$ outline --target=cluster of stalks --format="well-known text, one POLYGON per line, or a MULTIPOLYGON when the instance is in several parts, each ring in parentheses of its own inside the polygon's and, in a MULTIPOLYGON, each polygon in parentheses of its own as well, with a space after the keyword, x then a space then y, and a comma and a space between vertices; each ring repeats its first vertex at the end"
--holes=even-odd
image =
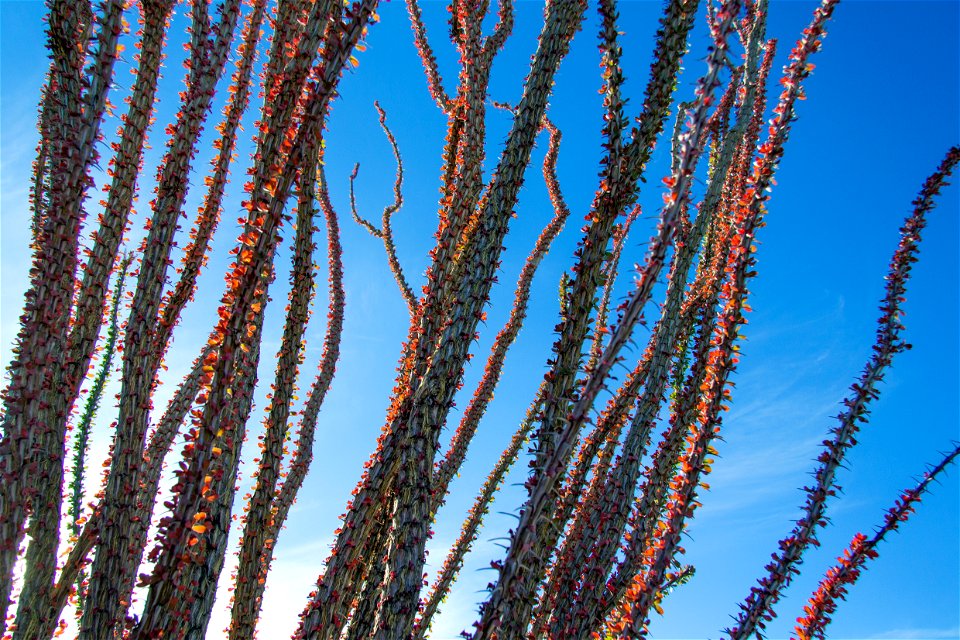
MULTIPOLYGON (((572 263, 561 284, 561 311, 546 374, 518 429, 483 486, 438 576, 424 589, 425 544, 499 382, 506 355, 521 329, 538 267, 570 216, 556 173, 562 134, 547 116, 555 76, 589 9, 586 0, 547 0, 538 44, 516 105, 494 104, 510 113, 511 126, 499 157, 485 178, 490 72, 514 26, 513 2, 499 0, 489 34, 482 30, 489 0, 452 0, 448 35, 459 57, 456 87, 443 81, 417 0, 405 1, 431 96, 447 120, 435 241, 423 282, 408 281, 393 241, 392 218, 402 205, 403 167, 397 142, 376 105, 397 162, 395 197, 377 225, 361 217, 350 194, 353 218, 380 240, 411 317, 381 435, 353 493, 295 637, 305 639, 426 638, 510 468, 529 446, 527 496, 471 633, 473 639, 641 638, 666 595, 693 577, 679 543, 706 485, 737 365, 758 230, 764 225, 769 191, 837 0, 823 0, 778 77, 772 68, 777 42, 766 37, 767 0, 666 0, 641 108, 628 110, 616 1, 598 0, 604 117, 601 172, 572 263), (522 268, 508 320, 495 337, 483 374, 448 444, 440 441, 488 306, 526 170, 540 136, 549 138, 542 170, 554 212, 522 268), (611 310, 612 291, 654 147, 666 136, 673 147, 655 230, 626 299, 611 310), (689 66, 700 74, 692 102, 676 103, 675 90, 695 21, 705 12, 711 47, 689 66), (658 308, 647 343, 630 356, 636 326, 658 308), (768 121, 768 83, 783 86, 768 121), (655 284, 666 280, 664 298, 654 305, 655 284)), ((345 309, 338 217, 330 202, 323 160, 326 121, 343 75, 376 19, 377 0, 190 1, 185 86, 166 137, 140 246, 125 248, 175 1, 48 0, 49 71, 38 115, 41 138, 30 191, 33 233, 31 278, 3 398, 0 462, 0 636, 14 640, 49 638, 63 630, 61 614, 73 594, 82 638, 203 638, 221 579, 232 582, 230 640, 254 638, 277 539, 309 468, 318 414, 335 373, 345 309), (236 239, 214 327, 164 411, 151 410, 163 360, 210 251, 235 154, 240 123, 255 94, 261 105, 236 239), (278 244, 290 237, 290 293, 249 494, 242 498, 238 569, 221 578, 253 400, 278 244), (105 200, 89 203, 121 40, 129 28, 125 15, 138 22, 136 76, 108 163, 105 200), (323 354, 301 412, 293 409, 312 306, 316 220, 325 220, 329 300, 323 354), (85 507, 83 482, 90 431, 115 350, 120 361, 119 400, 104 485, 85 507), (206 192, 183 250, 176 241, 188 186, 200 172, 206 192), (212 118, 219 136, 210 168, 193 167, 201 132, 212 118), (225 90, 227 103, 219 120, 212 112, 213 97, 225 90), (172 487, 169 501, 156 505, 164 481, 172 487), (135 591, 144 599, 142 612, 131 614, 135 591), (232 49, 236 68, 224 78, 232 49)), ((901 308, 925 217, 960 157, 955 146, 924 185, 890 266, 874 349, 819 457, 800 520, 784 539, 727 633, 732 640, 760 635, 818 532, 839 469, 893 356, 903 349, 901 308)), ((905 519, 930 483, 959 453, 955 448, 891 509, 873 539, 859 534, 813 595, 798 622, 798 637, 821 637, 832 613, 884 535, 905 519)))

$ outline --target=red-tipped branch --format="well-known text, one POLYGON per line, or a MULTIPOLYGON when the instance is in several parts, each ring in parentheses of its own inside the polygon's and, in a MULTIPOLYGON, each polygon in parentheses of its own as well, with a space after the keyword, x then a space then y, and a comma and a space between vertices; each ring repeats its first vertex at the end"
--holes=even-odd
POLYGON ((211 106, 217 82, 222 74, 239 15, 239 0, 226 0, 221 4, 218 24, 211 26, 205 2, 193 2, 191 29, 192 39, 186 88, 181 94, 181 104, 176 123, 170 126, 166 152, 158 170, 158 183, 142 248, 142 256, 124 341, 123 375, 114 452, 104 498, 104 518, 115 525, 104 529, 101 542, 104 552, 96 554, 91 573, 90 605, 84 613, 82 625, 84 633, 112 629, 121 622, 130 601, 116 599, 116 590, 123 592, 132 587, 143 548, 129 545, 136 510, 130 504, 141 481, 140 464, 148 421, 149 399, 155 388, 157 373, 176 319, 164 318, 169 324, 159 322, 165 282, 179 217, 186 194, 188 177, 202 127, 211 106))
POLYGON ((934 467, 923 474, 923 478, 917 485, 905 491, 885 514, 883 523, 869 540, 863 533, 857 533, 834 567, 830 568, 804 608, 805 615, 797 619, 796 633, 799 640, 824 640, 826 628, 831 621, 831 616, 836 610, 838 601, 843 600, 849 589, 857 580, 869 561, 878 556, 877 547, 887 534, 898 529, 901 523, 906 521, 915 510, 915 506, 929 489, 929 485, 960 455, 960 446, 957 446, 934 467))
MULTIPOLYGON (((686 522, 699 504, 696 499, 702 475, 711 471, 712 442, 718 437, 722 413, 729 398, 729 377, 739 361, 739 329, 744 322, 743 313, 746 309, 747 281, 752 276, 754 231, 762 214, 759 208, 741 207, 730 227, 734 235, 729 251, 718 258, 730 275, 718 293, 725 302, 718 318, 711 315, 701 327, 699 352, 674 417, 676 424, 690 428, 686 438, 686 451, 677 459, 678 474, 670 479, 665 477, 661 481, 672 493, 668 507, 647 532, 633 531, 630 547, 636 547, 635 539, 643 543, 643 558, 639 565, 629 562, 629 552, 610 582, 614 602, 619 601, 623 579, 635 574, 635 578, 608 624, 632 639, 645 637, 650 608, 658 610, 669 568, 676 564, 676 555, 684 550, 678 545, 686 522)), ((635 514, 642 522, 646 515, 640 507, 635 514)))
POLYGON ((407 7, 410 17, 416 47, 420 56, 427 79, 430 95, 444 113, 449 113, 452 108, 451 102, 443 87, 442 79, 439 72, 436 59, 427 37, 426 30, 422 17, 421 9, 417 0, 407 0, 407 7))
MULTIPOLYGON (((430 488, 436 440, 468 355, 470 343, 492 286, 503 241, 536 136, 536 126, 544 114, 554 75, 583 14, 582 4, 558 2, 549 5, 540 47, 534 57, 522 99, 502 155, 478 210, 473 242, 463 254, 462 277, 453 291, 458 303, 450 323, 434 325, 438 318, 427 311, 440 309, 441 300, 448 300, 437 281, 431 281, 428 299, 420 305, 414 331, 406 348, 398 380, 402 393, 391 409, 379 448, 346 515, 332 555, 303 620, 300 635, 328 637, 343 625, 351 602, 363 584, 356 579, 362 576, 373 552, 366 547, 373 536, 377 514, 386 503, 393 513, 393 532, 388 569, 380 620, 402 634, 409 630, 416 614, 424 559, 423 552, 431 515, 430 488), (439 340, 434 338, 439 327, 444 328, 439 340), (404 466, 404 480, 397 475, 404 466)), ((473 178, 460 176, 460 184, 473 184, 473 178)), ((439 252, 434 252, 434 263, 438 262, 439 252)), ((462 135, 459 146, 466 144, 462 135)))
MULTIPOLYGON (((578 607, 560 602, 556 612, 581 631, 587 628, 587 620, 602 620, 623 587, 619 584, 611 599, 606 588, 606 578, 615 560, 634 499, 642 459, 648 438, 661 407, 675 356, 683 351, 680 340, 691 334, 695 315, 688 310, 702 297, 712 300, 706 306, 711 314, 719 291, 722 263, 699 272, 689 292, 686 285, 688 274, 709 227, 721 224, 725 214, 720 208, 723 189, 732 181, 731 170, 735 155, 745 142, 749 122, 753 116, 753 104, 765 85, 765 68, 759 64, 763 29, 760 25, 749 45, 747 59, 748 73, 729 84, 710 123, 726 118, 742 79, 746 86, 745 103, 734 126, 724 137, 715 158, 713 175, 695 221, 679 231, 678 244, 669 279, 667 298, 647 349, 650 362, 637 403, 637 408, 624 442, 623 453, 600 489, 594 492, 595 501, 577 515, 587 530, 583 541, 593 543, 593 549, 579 547, 571 565, 580 571, 583 587, 574 590, 578 607)), ((651 475, 642 492, 640 512, 644 514, 640 530, 633 533, 631 542, 643 542, 644 536, 649 535, 665 504, 667 482, 681 452, 689 420, 679 420, 668 430, 652 464, 651 475)), ((711 263, 710 254, 725 250, 730 242, 706 242, 703 247, 700 264, 711 263)), ((709 330, 701 339, 701 344, 708 344, 709 330)))
MULTIPOLYGON (((230 631, 231 640, 253 636, 276 540, 289 510, 304 479, 312 457, 312 444, 319 410, 332 380, 338 355, 344 315, 344 293, 342 279, 342 256, 337 218, 330 204, 322 168, 317 162, 308 162, 301 176, 301 190, 297 234, 300 271, 311 268, 312 261, 304 245, 304 239, 310 238, 318 178, 320 206, 327 221, 330 300, 327 331, 318 375, 310 391, 301 422, 296 449, 285 481, 277 488, 289 417, 277 409, 290 406, 294 370, 284 376, 279 366, 274 392, 256 487, 250 499, 240 553, 242 560, 237 572, 230 631)), ((298 279, 294 287, 309 291, 312 287, 298 279)), ((296 354, 298 349, 291 336, 289 348, 296 354)), ((300 304, 291 301, 291 312, 300 304)), ((288 329, 292 326, 288 318, 288 329)))
POLYGON ((498 20, 494 28, 494 32, 484 41, 482 55, 490 60, 502 49, 514 26, 514 13, 513 0, 498 0, 498 20))

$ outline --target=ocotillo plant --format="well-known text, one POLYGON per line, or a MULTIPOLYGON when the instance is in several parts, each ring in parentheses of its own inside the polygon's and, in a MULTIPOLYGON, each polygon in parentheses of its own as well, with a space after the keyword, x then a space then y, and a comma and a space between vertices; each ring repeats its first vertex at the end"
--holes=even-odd
MULTIPOLYGON (((646 638, 654 615, 699 577, 680 543, 698 514, 737 398, 733 377, 750 353, 743 340, 766 218, 778 208, 776 179, 792 151, 815 65, 840 0, 821 0, 791 46, 769 37, 769 0, 665 0, 645 69, 633 67, 635 42, 616 0, 546 0, 528 65, 506 101, 496 70, 508 60, 522 10, 509 0, 452 0, 447 8, 450 57, 441 52, 429 7, 407 0, 404 7, 432 106, 444 123, 436 223, 422 275, 409 265, 401 238, 418 224, 413 210, 435 205, 409 195, 411 141, 393 124, 392 105, 373 103, 388 146, 385 164, 335 127, 338 100, 360 76, 368 31, 379 29, 379 0, 102 0, 47 0, 46 33, 50 63, 38 108, 39 145, 29 184, 31 276, 2 396, 0 512, 0 635, 11 640, 49 638, 74 629, 82 640, 220 637, 214 621, 217 591, 230 593, 225 634, 232 640, 276 636, 262 612, 285 524, 309 475, 334 482, 324 465, 311 464, 339 361, 350 357, 348 299, 365 291, 350 287, 349 243, 334 202, 348 202, 355 223, 381 243, 406 328, 381 431, 331 539, 328 557, 316 559, 317 584, 305 599, 294 638, 350 640, 428 638, 517 461, 528 463, 512 525, 476 614, 454 620, 468 638, 495 639, 646 638), (552 314, 555 337, 549 356, 510 375, 535 381, 515 432, 481 488, 435 580, 427 559, 472 453, 492 442, 489 415, 523 326, 552 314), (564 188, 564 133, 553 114, 580 37, 599 40, 599 174, 588 198, 564 188), (525 204, 540 145, 548 216, 526 256, 510 303, 498 309, 496 285, 525 204), (560 275, 559 312, 538 309, 533 293, 560 249, 566 223, 584 217, 560 275), (363 212, 368 168, 391 165, 392 198, 376 223, 363 212), (182 44, 183 88, 168 111, 162 64, 182 44), (320 226, 326 231, 326 326, 311 324, 318 284, 320 226), (199 337, 182 376, 166 394, 164 372, 175 346, 199 337), (101 487, 90 488, 91 438, 109 443, 101 487), (349 177, 331 171, 339 145, 360 156, 349 177), (245 171, 240 205, 231 200, 230 175, 245 171), (102 402, 111 370, 117 373, 115 407, 102 402), (129 63, 135 78, 124 90, 116 69, 129 63), (188 233, 179 224, 194 201, 198 212, 188 233), (220 286, 218 304, 204 303, 208 286, 220 286), (233 207, 239 215, 233 230, 220 219, 233 207), (138 196, 152 187, 152 198, 137 210, 138 196), (488 312, 504 324, 487 333, 488 312), (774 65, 778 49, 787 55, 782 72, 774 65), (277 288, 288 298, 277 312, 277 288), (252 122, 252 142, 240 134, 252 122)), ((906 349, 904 311, 908 281, 928 215, 960 159, 953 146, 920 189, 890 264, 872 353, 822 444, 800 511, 725 633, 731 638, 761 637, 810 549, 819 545, 838 478, 894 358, 906 349)), ((820 637, 868 560, 958 454, 954 448, 888 511, 872 538, 859 533, 796 618, 798 638, 820 637)), ((827 261, 831 247, 822 237, 809 245, 827 261)), ((368 403, 366 388, 348 392, 368 403)))

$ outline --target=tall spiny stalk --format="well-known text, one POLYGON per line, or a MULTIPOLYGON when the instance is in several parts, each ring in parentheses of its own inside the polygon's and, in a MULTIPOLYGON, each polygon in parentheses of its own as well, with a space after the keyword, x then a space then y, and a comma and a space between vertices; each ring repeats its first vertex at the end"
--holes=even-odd
MULTIPOLYGON (((687 274, 707 229, 718 215, 719 200, 735 150, 743 144, 748 122, 754 115, 753 102, 765 79, 759 67, 759 51, 762 43, 764 15, 760 15, 753 29, 747 57, 748 72, 744 78, 746 97, 739 113, 737 125, 724 139, 718 165, 722 167, 712 178, 694 224, 684 231, 676 252, 663 308, 646 353, 642 393, 637 386, 630 396, 637 395, 636 411, 629 425, 621 454, 604 479, 599 476, 591 500, 578 512, 580 545, 570 552, 569 566, 579 568, 581 587, 568 586, 562 593, 575 595, 576 604, 559 599, 555 612, 583 629, 591 619, 604 616, 596 609, 606 597, 606 579, 623 535, 639 474, 641 460, 667 384, 678 337, 690 331, 693 318, 680 312, 682 304, 698 293, 697 285, 686 293, 687 274)), ((663 481, 651 480, 641 498, 648 514, 656 513, 656 505, 661 502, 656 493, 663 490, 663 481)), ((718 120, 728 113, 739 84, 732 82, 712 119, 718 120)), ((654 461, 665 475, 675 464, 674 447, 665 447, 667 454, 654 461)), ((670 433, 674 439, 682 439, 684 426, 680 423, 670 433)), ((669 184, 676 178, 670 177, 664 181, 669 184)), ((558 633, 559 619, 553 626, 558 633)))
MULTIPOLYGON (((42 595, 48 588, 54 573, 63 477, 63 449, 69 401, 60 401, 61 365, 69 363, 66 354, 79 245, 78 234, 84 218, 83 202, 90 180, 88 173, 97 159, 96 147, 117 53, 120 1, 104 4, 100 17, 96 51, 90 51, 94 17, 89 1, 73 2, 51 0, 47 31, 52 60, 46 88, 41 122, 47 135, 34 184, 34 249, 30 278, 8 378, 2 394, 4 407, 0 445, 0 473, 5 479, 0 485, 0 634, 5 630, 16 562, 27 518, 33 508, 33 526, 25 589, 42 595), (88 52, 94 57, 87 71, 83 70, 88 52)), ((82 362, 80 375, 86 374, 86 362, 82 362)), ((102 305, 95 310, 102 320, 102 305)), ((72 401, 76 394, 63 394, 72 401)))
MULTIPOLYGON (((427 292, 414 319, 398 375, 398 385, 381 441, 348 509, 334 549, 297 632, 301 638, 333 637, 346 623, 367 566, 381 552, 366 545, 382 538, 371 534, 384 509, 393 533, 388 539, 388 565, 376 633, 403 636, 411 630, 417 610, 427 532, 432 515, 430 486, 437 438, 467 360, 469 344, 486 303, 509 220, 552 85, 552 79, 584 12, 580 3, 549 3, 538 49, 503 152, 477 208, 475 226, 443 210, 433 264, 447 266, 438 256, 452 253, 459 243, 451 234, 472 229, 470 237, 460 249, 459 283, 449 281, 444 271, 430 270, 427 292), (433 326, 453 295, 458 302, 439 336, 433 326)), ((481 126, 480 113, 474 110, 461 125, 451 125, 450 131, 464 130, 456 147, 463 148, 471 140, 469 128, 481 126)), ((467 90, 479 80, 480 104, 485 97, 486 71, 478 70, 479 78, 465 78, 467 90)), ((495 50, 483 46, 479 64, 488 68, 495 50)), ((474 168, 462 178, 451 177, 451 187, 459 180, 472 185, 474 168)), ((461 171, 459 154, 447 162, 454 172, 461 171)), ((502 14, 495 34, 504 30, 510 21, 502 14)), ((463 158, 469 169, 477 161, 473 156, 463 158)), ((478 63, 465 58, 465 70, 478 63)))
MULTIPOLYGON (((100 544, 91 569, 90 601, 82 619, 81 638, 106 637, 121 621, 129 602, 119 598, 132 584, 143 548, 132 546, 133 518, 137 516, 136 505, 131 503, 140 482, 140 463, 148 422, 147 410, 162 357, 169 344, 169 337, 177 318, 160 316, 165 277, 182 204, 186 194, 187 178, 203 124, 208 115, 217 82, 222 73, 239 14, 239 0, 224 0, 219 7, 219 22, 212 25, 205 1, 192 4, 191 41, 187 87, 181 94, 181 107, 167 145, 167 150, 158 170, 158 183, 147 224, 147 234, 142 246, 140 266, 124 340, 123 373, 117 430, 104 500, 104 518, 116 525, 102 529, 100 544)), ((172 8, 171 2, 159 2, 155 9, 162 14, 150 18, 163 23, 172 8)))
POLYGON ((472 440, 499 381, 507 352, 517 337, 526 317, 531 285, 541 262, 547 254, 553 241, 563 228, 569 215, 569 210, 563 198, 556 172, 556 163, 562 136, 560 131, 545 116, 543 126, 549 133, 549 146, 543 162, 543 172, 554 215, 538 238, 520 273, 509 318, 495 339, 481 378, 442 459, 437 463, 433 478, 432 497, 435 513, 445 498, 451 478, 457 474, 465 459, 468 446, 472 440))
MULTIPOLYGON (((303 93, 297 123, 290 119, 296 114, 293 103, 277 113, 287 119, 282 129, 287 133, 276 150, 272 146, 277 130, 266 130, 260 141, 262 159, 250 185, 251 200, 246 203, 249 215, 236 252, 236 260, 227 278, 227 290, 221 302, 217 336, 218 355, 211 365, 214 377, 203 411, 195 418, 189 437, 188 463, 179 475, 174 513, 162 521, 159 545, 154 552, 157 559, 144 614, 135 634, 145 638, 167 629, 197 628, 192 602, 197 598, 210 599, 223 564, 240 449, 251 407, 267 289, 273 277, 273 260, 286 199, 298 174, 307 167, 319 149, 320 134, 339 79, 373 15, 377 2, 373 0, 351 7, 322 3, 313 5, 306 23, 307 35, 300 42, 298 56, 291 61, 303 81, 312 73, 315 81, 303 93), (312 65, 314 48, 308 43, 315 35, 318 41, 324 40, 318 65, 312 65), (180 598, 175 585, 182 579, 195 588, 180 598), (185 555, 190 559, 185 566, 180 559, 185 555)), ((301 93, 300 85, 291 83, 289 74, 277 89, 281 106, 285 92, 291 99, 301 93)), ((209 607, 204 605, 202 625, 209 619, 209 607)))
MULTIPOLYGON (((549 131, 550 141, 543 165, 543 172, 551 202, 554 208, 554 216, 541 233, 520 274, 509 319, 495 339, 480 382, 442 460, 436 466, 433 482, 433 509, 435 514, 442 504, 453 476, 457 473, 465 458, 467 446, 474 436, 480 420, 499 380, 507 350, 516 338, 525 318, 532 281, 540 264, 569 216, 569 209, 564 201, 556 174, 556 165, 562 133, 545 117, 543 126, 549 131)), ((462 527, 460 536, 452 548, 427 596, 413 631, 414 638, 424 638, 434 616, 461 568, 463 560, 477 538, 482 521, 495 494, 499 489, 507 472, 516 460, 522 446, 529 436, 529 431, 540 405, 538 398, 484 484, 462 527)))
MULTIPOLYGON (((616 354, 626 337, 625 321, 613 336, 591 377, 594 386, 587 385, 571 410, 556 405, 568 403, 572 388, 566 389, 558 380, 557 375, 573 381, 570 368, 575 372, 586 324, 583 317, 592 305, 593 289, 587 275, 600 264, 587 259, 589 249, 596 251, 595 245, 586 245, 580 266, 589 268, 578 272, 571 293, 571 318, 581 316, 579 323, 565 322, 555 351, 558 361, 548 376, 548 396, 555 399, 545 407, 542 429, 556 430, 536 436, 547 440, 539 443, 537 466, 527 484, 530 494, 517 529, 511 537, 511 546, 491 596, 483 606, 474 636, 476 640, 501 636, 519 636, 524 634, 533 609, 533 595, 543 576, 552 546, 548 541, 555 541, 559 534, 552 522, 551 516, 555 508, 556 489, 561 481, 579 429, 616 354), (558 359, 568 357, 576 350, 574 361, 563 364, 558 359)), ((726 33, 721 32, 709 59, 707 72, 700 82, 692 127, 687 147, 689 155, 681 165, 681 174, 667 202, 660 222, 660 236, 649 248, 643 275, 630 303, 636 316, 649 298, 653 283, 657 278, 672 238, 677 213, 686 200, 691 178, 702 143, 700 139, 706 120, 706 114, 726 50, 726 33)), ((614 211, 599 209, 597 213, 611 221, 620 211, 620 200, 601 189, 597 200, 605 206, 615 206, 614 211)), ((737 13, 738 3, 725 4, 727 29, 737 13)), ((658 119, 660 129, 667 113, 661 112, 658 119)), ((630 306, 623 318, 629 317, 630 306)))
MULTIPOLYGON (((304 479, 312 457, 312 445, 318 412, 330 385, 339 355, 345 304, 338 220, 329 199, 322 160, 305 165, 302 177, 297 233, 298 261, 293 278, 295 287, 304 287, 304 260, 308 257, 306 245, 312 232, 313 200, 317 190, 312 183, 318 181, 320 205, 327 223, 328 266, 330 294, 327 331, 318 375, 310 391, 301 419, 296 449, 285 481, 276 489, 276 479, 269 493, 261 498, 269 509, 259 519, 252 518, 248 510, 240 552, 241 562, 237 572, 230 631, 230 639, 252 638, 277 538, 287 513, 304 479)), ((283 389, 275 389, 274 403, 277 395, 283 389)), ((254 504, 255 495, 250 498, 250 505, 254 504)))

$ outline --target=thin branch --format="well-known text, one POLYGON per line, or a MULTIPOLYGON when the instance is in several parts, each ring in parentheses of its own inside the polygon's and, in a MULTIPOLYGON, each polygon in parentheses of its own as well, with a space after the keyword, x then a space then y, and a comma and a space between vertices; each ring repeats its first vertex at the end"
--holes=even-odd
POLYGON ((349 178, 350 190, 350 204, 352 216, 355 222, 367 229, 368 232, 375 237, 382 239, 382 230, 374 225, 366 219, 360 216, 356 207, 355 192, 355 181, 358 175, 360 164, 356 162, 349 178))
POLYGON ((374 102, 375 107, 379 115, 379 121, 382 129, 385 133, 391 146, 397 165, 394 189, 394 202, 385 208, 382 215, 381 225, 379 229, 370 222, 359 215, 356 205, 354 185, 359 169, 359 163, 356 164, 350 177, 350 203, 352 216, 356 222, 366 228, 373 236, 380 238, 383 242, 389 266, 407 304, 411 317, 415 315, 418 304, 417 299, 405 277, 396 252, 391 223, 392 217, 402 206, 403 202, 402 192, 403 174, 403 166, 397 141, 386 123, 386 114, 378 102, 374 102))

